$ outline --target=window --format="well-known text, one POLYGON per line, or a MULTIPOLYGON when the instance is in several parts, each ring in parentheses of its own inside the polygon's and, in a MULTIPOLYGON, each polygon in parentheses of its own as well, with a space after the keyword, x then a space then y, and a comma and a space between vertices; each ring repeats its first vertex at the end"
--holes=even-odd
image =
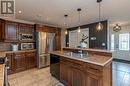
POLYGON ((114 34, 112 34, 111 37, 111 50, 114 50, 114 34))
POLYGON ((127 33, 123 34, 119 34, 119 50, 129 50, 129 34, 127 33))

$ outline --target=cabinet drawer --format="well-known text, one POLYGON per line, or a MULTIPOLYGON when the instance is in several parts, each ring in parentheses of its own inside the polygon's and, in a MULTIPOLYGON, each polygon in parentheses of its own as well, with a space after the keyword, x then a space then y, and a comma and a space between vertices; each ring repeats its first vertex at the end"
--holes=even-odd
POLYGON ((66 64, 72 66, 70 67, 76 68, 82 70, 83 68, 83 64, 84 66, 83 62, 77 60, 73 60, 65 58, 62 58, 61 61, 62 61, 66 64))
POLYGON ((21 52, 17 52, 19 53, 14 53, 15 56, 25 56, 25 53, 21 52))
POLYGON ((36 56, 35 52, 29 52, 27 53, 26 54, 27 57, 33 56, 36 56))
POLYGON ((86 69, 88 70, 86 71, 95 75, 101 76, 102 74, 102 67, 97 65, 91 64, 87 64, 87 68, 86 69))

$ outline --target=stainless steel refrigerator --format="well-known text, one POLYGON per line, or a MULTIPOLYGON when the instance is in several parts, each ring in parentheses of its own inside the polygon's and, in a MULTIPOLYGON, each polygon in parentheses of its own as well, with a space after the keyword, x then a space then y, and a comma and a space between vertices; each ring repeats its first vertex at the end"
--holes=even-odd
POLYGON ((38 51, 37 54, 38 59, 37 62, 38 60, 37 64, 38 62, 37 67, 40 68, 45 67, 50 65, 50 52, 54 51, 55 47, 54 48, 55 38, 55 33, 40 32, 38 32, 37 35, 37 43, 36 41, 38 51))

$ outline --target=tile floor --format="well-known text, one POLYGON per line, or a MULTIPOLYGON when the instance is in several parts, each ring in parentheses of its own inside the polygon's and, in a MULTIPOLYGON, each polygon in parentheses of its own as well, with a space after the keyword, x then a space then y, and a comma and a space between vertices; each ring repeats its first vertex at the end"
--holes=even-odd
POLYGON ((130 62, 129 64, 127 63, 115 62, 114 60, 113 65, 113 86, 130 86, 130 62))
MULTIPOLYGON (((59 81, 52 77, 51 78, 50 71, 49 67, 46 68, 40 69, 36 69, 36 68, 26 71, 25 71, 18 73, 10 75, 9 76, 9 82, 11 86, 56 86, 57 82, 58 84, 59 82, 59 81)), ((113 65, 113 86, 130 86, 130 64, 123 63, 119 62, 115 62, 114 60, 113 65)), ((62 85, 57 85, 57 86, 61 86, 62 85)))
POLYGON ((10 75, 9 76, 9 80, 10 86, 55 86, 58 82, 59 84, 59 81, 52 77, 51 78, 50 71, 49 67, 41 69, 36 69, 36 68, 26 71, 25 71, 18 73, 10 75))

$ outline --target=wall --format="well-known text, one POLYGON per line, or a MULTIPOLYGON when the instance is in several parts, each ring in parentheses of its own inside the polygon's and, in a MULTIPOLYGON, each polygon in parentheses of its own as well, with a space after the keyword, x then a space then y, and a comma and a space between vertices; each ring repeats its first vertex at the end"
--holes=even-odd
MULTIPOLYGON (((89 48, 94 48, 103 49, 107 49, 107 29, 108 25, 107 27, 108 21, 106 20, 101 22, 103 25, 104 26, 102 31, 98 32, 96 31, 96 27, 97 23, 95 23, 84 25, 81 26, 81 29, 88 28, 89 28, 89 48), (96 37, 96 40, 91 40, 91 37, 96 37), (105 43, 105 46, 102 46, 103 43, 105 43)), ((70 46, 68 45, 69 41, 69 35, 67 35, 66 38, 66 46, 70 46)), ((68 31, 76 30, 78 28, 76 27, 72 27, 74 28, 69 28, 68 31)))
MULTIPOLYGON (((123 51, 119 50, 119 46, 118 48, 119 44, 119 42, 118 37, 119 39, 119 34, 125 33, 129 33, 130 35, 130 25, 124 25, 126 26, 121 26, 122 28, 122 30, 118 32, 114 32, 113 29, 113 27, 109 27, 109 45, 110 43, 109 47, 111 50, 111 34, 114 34, 115 35, 114 39, 115 37, 115 41, 114 45, 115 43, 114 47, 115 49, 114 50, 116 51, 113 51, 113 58, 119 59, 126 60, 130 61, 130 50, 128 51, 123 51)), ((130 39, 129 38, 129 40, 130 40, 130 39)), ((130 45, 130 44, 129 43, 129 45, 130 45)))
POLYGON ((11 43, 8 43, 0 42, 0 51, 7 51, 11 50, 11 43))
POLYGON ((61 31, 61 48, 65 47, 66 45, 65 36, 66 38, 65 32, 66 30, 62 28, 61 31))

